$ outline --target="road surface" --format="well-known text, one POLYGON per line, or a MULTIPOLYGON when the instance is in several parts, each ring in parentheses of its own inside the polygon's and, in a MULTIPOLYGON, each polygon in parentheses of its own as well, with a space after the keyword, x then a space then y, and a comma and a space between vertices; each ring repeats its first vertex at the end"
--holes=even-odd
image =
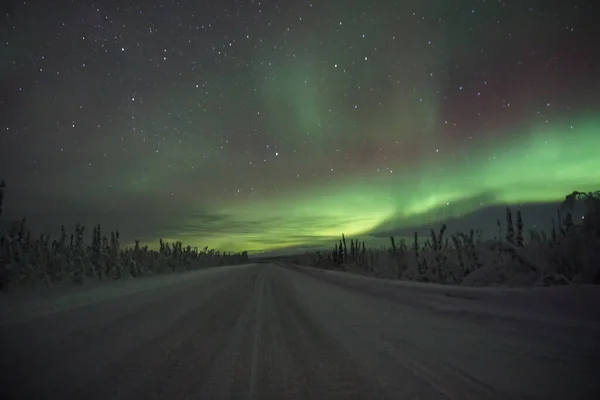
POLYGON ((56 310, 18 311, 20 319, 6 307, 2 308, 0 336, 1 399, 11 399, 291 399, 597 399, 600 392, 600 351, 599 347, 600 329, 596 287, 572 300, 542 300, 522 294, 506 295, 483 291, 383 283, 365 278, 265 264, 256 264, 183 274, 176 278, 162 277, 126 282, 123 286, 134 288, 104 298, 90 292, 88 302, 65 300, 56 310))

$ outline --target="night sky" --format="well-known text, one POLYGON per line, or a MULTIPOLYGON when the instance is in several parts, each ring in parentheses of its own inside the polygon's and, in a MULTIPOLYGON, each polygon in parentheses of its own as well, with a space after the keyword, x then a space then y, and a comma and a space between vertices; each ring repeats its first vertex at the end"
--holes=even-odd
POLYGON ((36 1, 2 2, 0 77, 0 177, 7 181, 4 218, 26 217, 33 228, 52 233, 64 225, 101 223, 105 229, 119 229, 125 242, 157 243, 158 238, 226 250, 266 250, 306 248, 327 243, 341 234, 370 238, 456 217, 456 228, 469 229, 481 218, 481 225, 495 225, 495 217, 485 211, 513 204, 529 207, 526 222, 536 219, 536 205, 557 201, 573 190, 598 190, 600 183, 600 29, 596 24, 600 9, 593 1, 522 0, 287 1, 36 1))

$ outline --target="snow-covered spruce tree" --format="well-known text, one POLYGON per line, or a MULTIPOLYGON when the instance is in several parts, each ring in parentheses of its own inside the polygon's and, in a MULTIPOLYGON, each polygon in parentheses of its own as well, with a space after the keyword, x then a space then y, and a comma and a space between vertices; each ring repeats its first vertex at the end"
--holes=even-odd
POLYGON ((458 261, 461 268, 461 273, 456 282, 461 282, 467 275, 483 266, 478 255, 475 240, 475 232, 472 228, 468 235, 464 233, 458 233, 452 236, 453 243, 458 257, 458 261))
POLYGON ((53 243, 53 262, 55 270, 55 277, 56 281, 62 281, 66 280, 69 281, 73 275, 73 269, 69 255, 66 240, 67 236, 65 226, 61 224, 61 231, 59 239, 53 243))
POLYGON ((428 263, 427 263, 431 270, 429 279, 439 283, 446 283, 446 267, 448 260, 446 252, 448 248, 448 238, 444 238, 444 234, 447 228, 446 224, 443 224, 438 234, 432 229, 430 229, 430 240, 426 241, 425 245, 428 248, 425 253, 430 258, 428 263))
POLYGON ((74 243, 72 251, 73 263, 73 280, 75 283, 82 284, 86 280, 89 267, 87 264, 86 249, 84 245, 83 233, 85 228, 79 223, 77 223, 75 228, 74 239, 74 243))
POLYGON ((110 247, 108 252, 109 256, 108 259, 109 259, 108 263, 113 266, 114 270, 114 279, 122 279, 126 277, 126 274, 124 270, 123 265, 120 259, 120 254, 119 231, 111 231, 110 243, 110 247))
MULTIPOLYGON (((390 254, 391 252, 393 262, 396 269, 396 279, 401 279, 408 266, 406 258, 407 248, 404 239, 399 240, 399 245, 397 245, 393 236, 390 236, 391 245, 390 254)), ((354 254, 354 247, 353 252, 354 254)))
MULTIPOLYGON (((139 240, 135 240, 135 244, 133 248, 127 252, 129 253, 128 257, 130 260, 130 268, 134 277, 138 277, 146 275, 148 271, 144 269, 141 263, 139 262, 142 258, 142 250, 139 244, 139 240)), ((155 273, 155 270, 151 270, 150 269, 151 273, 155 273)), ((146 268, 149 266, 146 264, 146 268)))
MULTIPOLYGON (((19 221, 14 221, 7 232, 0 230, 0 291, 6 290, 11 286, 27 286, 40 283, 44 284, 64 282, 83 283, 87 278, 96 279, 118 279, 126 277, 181 271, 208 266, 229 265, 249 262, 247 252, 237 253, 222 253, 205 247, 202 252, 190 246, 184 248, 181 242, 170 244, 161 242, 161 251, 152 251, 146 246, 141 249, 137 240, 134 248, 121 249, 118 230, 110 233, 110 237, 102 234, 100 224, 93 228, 91 244, 86 245, 84 239, 84 226, 78 223, 67 241, 67 233, 63 225, 59 238, 52 240, 47 234, 42 234, 37 238, 33 238, 24 218, 19 221)), ((5 186, 3 182, 0 186, 0 211, 1 211, 5 186)))
POLYGON ((414 233, 413 250, 415 255, 417 270, 417 281, 423 281, 427 280, 426 275, 428 267, 427 260, 422 256, 422 252, 420 252, 420 247, 418 239, 418 233, 416 232, 414 233))
POLYGON ((170 249, 168 243, 165 243, 161 238, 159 241, 160 248, 159 249, 159 254, 157 266, 157 273, 161 273, 166 272, 169 268, 169 264, 168 260, 170 253, 170 249))
POLYGON ((116 273, 116 265, 111 262, 110 255, 111 249, 107 235, 102 235, 101 256, 101 261, 103 268, 105 278, 110 279, 115 279, 117 274, 116 273))
POLYGON ((90 272, 93 278, 98 279, 104 278, 102 262, 101 245, 101 229, 99 225, 93 227, 92 238, 91 244, 89 247, 89 256, 91 264, 90 272))

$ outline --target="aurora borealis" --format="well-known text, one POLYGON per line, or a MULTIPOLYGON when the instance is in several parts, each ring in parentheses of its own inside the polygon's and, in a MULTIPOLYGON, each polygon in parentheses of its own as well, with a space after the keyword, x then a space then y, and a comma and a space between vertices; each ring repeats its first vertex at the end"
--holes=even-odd
POLYGON ((600 189, 600 29, 593 21, 599 10, 589 1, 357 1, 223 1, 207 2, 147 0, 131 7, 131 2, 79 2, 77 7, 52 2, 14 3, 3 15, 0 67, 0 177, 7 180, 6 217, 27 216, 31 226, 53 232, 62 225, 101 223, 107 229, 119 229, 126 240, 156 243, 158 238, 226 250, 267 251, 286 248, 298 249, 332 242, 342 234, 365 237, 463 216, 494 206, 556 202, 571 192, 600 189))

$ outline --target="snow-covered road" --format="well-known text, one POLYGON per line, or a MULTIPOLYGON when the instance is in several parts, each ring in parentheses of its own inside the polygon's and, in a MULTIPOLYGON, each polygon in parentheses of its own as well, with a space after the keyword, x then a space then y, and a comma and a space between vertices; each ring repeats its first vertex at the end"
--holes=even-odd
POLYGON ((600 387, 600 290, 596 287, 511 291, 455 288, 381 281, 316 270, 259 263, 120 283, 87 291, 18 304, 6 301, 0 306, 0 398, 9 399, 282 399, 597 399, 600 387))

